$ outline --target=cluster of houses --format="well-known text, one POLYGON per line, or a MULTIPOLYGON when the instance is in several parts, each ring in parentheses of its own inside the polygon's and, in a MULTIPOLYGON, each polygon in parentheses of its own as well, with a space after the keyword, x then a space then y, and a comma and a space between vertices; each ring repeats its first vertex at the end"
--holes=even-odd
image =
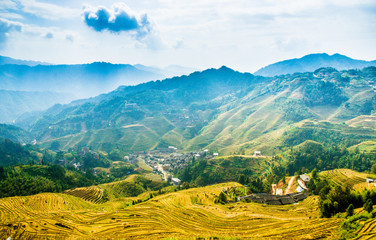
MULTIPOLYGON (((301 174, 297 180, 298 186, 296 189, 296 192, 302 192, 309 189, 306 186, 306 184, 310 181, 310 177, 306 174, 301 174)), ((275 195, 283 195, 284 193, 283 189, 277 187, 277 184, 273 184, 272 187, 272 194, 275 195)))
POLYGON ((150 166, 157 173, 160 165, 164 171, 172 172, 176 169, 180 169, 187 166, 191 160, 196 160, 202 158, 206 159, 210 159, 220 154, 216 153, 210 154, 208 149, 201 151, 194 151, 186 153, 178 153, 177 148, 173 146, 169 146, 168 148, 158 148, 158 149, 145 152, 136 152, 124 157, 125 161, 133 162, 135 163, 139 157, 143 158, 146 164, 150 166))
MULTIPOLYGON (((146 164, 152 168, 154 173, 157 173, 163 175, 165 180, 167 180, 168 176, 172 176, 172 172, 176 169, 181 169, 187 166, 192 160, 205 159, 211 159, 219 155, 219 153, 212 153, 207 149, 200 151, 194 151, 186 153, 181 153, 177 152, 177 148, 173 146, 169 146, 168 148, 158 148, 154 150, 138 152, 129 155, 124 157, 124 161, 132 163, 137 163, 138 158, 142 158, 146 164)), ((181 183, 179 179, 171 177, 171 182, 176 185, 180 185, 181 183)))
POLYGON ((273 205, 283 205, 296 203, 305 199, 309 196, 309 195, 308 191, 303 191, 305 192, 292 193, 284 195, 276 195, 265 193, 253 194, 242 197, 238 197, 238 201, 247 200, 254 202, 273 205))
POLYGON ((306 184, 310 181, 310 177, 306 174, 303 174, 298 177, 297 181, 299 186, 296 188, 296 192, 292 193, 284 194, 283 188, 278 188, 276 184, 272 185, 272 194, 267 193, 263 193, 253 194, 242 197, 238 197, 238 201, 245 200, 255 202, 268 204, 275 205, 281 205, 297 203, 299 201, 303 200, 308 197, 309 193, 306 184))

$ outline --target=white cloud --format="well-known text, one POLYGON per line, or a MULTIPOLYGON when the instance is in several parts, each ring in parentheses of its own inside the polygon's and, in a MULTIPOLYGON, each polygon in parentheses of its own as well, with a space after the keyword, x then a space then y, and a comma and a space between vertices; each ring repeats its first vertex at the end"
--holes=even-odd
POLYGON ((11 21, 5 19, 1 19, 0 17, 0 48, 4 47, 7 40, 11 32, 18 32, 22 31, 23 25, 17 22, 11 21))
MULTIPOLYGON (((376 34, 374 30, 376 22, 376 0, 236 0, 210 0, 194 1, 172 0, 122 0, 128 8, 120 7, 130 16, 134 16, 138 24, 142 15, 146 13, 152 30, 140 38, 136 30, 128 31, 119 31, 111 35, 105 29, 100 33, 90 30, 82 21, 82 4, 86 3, 95 6, 106 3, 106 8, 112 17, 115 16, 115 7, 110 7, 119 0, 102 1, 98 0, 68 0, 64 1, 42 0, 20 0, 17 8, 10 0, 0 0, 1 4, 17 9, 12 11, 0 10, 0 17, 23 23, 22 32, 10 32, 8 44, 7 53, 25 54, 35 53, 34 60, 43 55, 44 61, 53 62, 71 62, 97 60, 140 63, 152 65, 163 65, 178 64, 200 68, 214 66, 228 65, 244 71, 254 71, 263 66, 279 60, 302 56, 311 52, 343 53, 356 58, 369 60, 376 57, 376 34), (21 14, 25 19, 17 19, 5 14, 21 14), (53 39, 42 38, 48 33, 53 34, 53 39), (30 18, 30 13, 38 17, 30 18)), ((98 11, 98 6, 92 8, 98 11)))
POLYGON ((61 6, 60 5, 43 2, 38 1, 34 0, 19 0, 19 6, 16 7, 20 9, 21 9, 22 12, 29 13, 39 17, 51 20, 66 19, 70 18, 79 17, 80 16, 80 12, 79 10, 61 6))

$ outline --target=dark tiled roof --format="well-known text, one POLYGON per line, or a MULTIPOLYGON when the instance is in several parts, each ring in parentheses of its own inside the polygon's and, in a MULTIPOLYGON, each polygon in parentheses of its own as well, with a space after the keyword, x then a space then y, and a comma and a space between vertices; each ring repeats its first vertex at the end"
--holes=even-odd
POLYGON ((290 204, 303 200, 309 196, 308 192, 302 192, 300 193, 293 193, 285 195, 279 196, 281 195, 274 195, 265 193, 257 194, 253 194, 239 198, 239 200, 249 199, 249 200, 260 203, 265 203, 273 205, 281 205, 290 204))

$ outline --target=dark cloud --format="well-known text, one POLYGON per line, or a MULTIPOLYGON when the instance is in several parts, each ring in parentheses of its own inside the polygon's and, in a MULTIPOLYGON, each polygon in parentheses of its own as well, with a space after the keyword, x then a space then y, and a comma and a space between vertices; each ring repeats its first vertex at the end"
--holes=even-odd
POLYGON ((9 21, 5 19, 1 19, 0 17, 0 47, 1 49, 4 45, 7 39, 9 32, 14 31, 18 31, 19 33, 22 29, 22 25, 19 23, 9 21))
POLYGON ((142 37, 148 33, 149 33, 151 29, 151 25, 146 14, 139 16, 135 15, 125 4, 120 3, 112 5, 111 9, 102 6, 94 7, 89 6, 85 6, 83 11, 84 19, 85 23, 90 27, 97 31, 107 30, 111 32, 116 33, 123 31, 129 31, 136 32, 138 37, 142 37))

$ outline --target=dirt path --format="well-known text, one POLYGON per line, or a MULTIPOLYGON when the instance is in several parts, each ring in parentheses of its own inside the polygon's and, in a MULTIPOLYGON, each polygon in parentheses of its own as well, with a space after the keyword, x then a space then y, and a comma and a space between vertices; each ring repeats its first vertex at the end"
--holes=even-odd
POLYGON ((287 189, 285 190, 285 194, 288 194, 293 192, 292 187, 293 184, 295 180, 295 176, 293 176, 289 181, 287 189))

